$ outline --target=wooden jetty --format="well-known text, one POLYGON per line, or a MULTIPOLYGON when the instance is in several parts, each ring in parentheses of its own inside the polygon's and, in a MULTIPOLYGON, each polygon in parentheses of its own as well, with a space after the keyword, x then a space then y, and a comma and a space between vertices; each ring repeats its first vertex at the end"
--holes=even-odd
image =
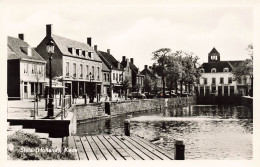
POLYGON ((64 137, 63 148, 71 149, 76 149, 75 156, 77 160, 173 160, 175 159, 174 155, 168 152, 149 142, 148 141, 137 136, 123 136, 101 135, 95 136, 72 136, 64 137))

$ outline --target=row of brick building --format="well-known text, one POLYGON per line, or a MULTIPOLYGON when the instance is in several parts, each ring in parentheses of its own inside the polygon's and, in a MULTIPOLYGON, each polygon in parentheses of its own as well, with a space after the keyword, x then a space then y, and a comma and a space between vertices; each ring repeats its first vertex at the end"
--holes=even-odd
POLYGON ((18 38, 8 37, 8 96, 11 98, 24 99, 33 98, 37 93, 41 95, 47 95, 47 90, 49 86, 49 55, 46 50, 46 43, 51 36, 54 40, 55 50, 52 56, 52 71, 54 94, 62 94, 62 90, 66 94, 80 96, 93 93, 106 97, 111 93, 113 97, 115 97, 123 95, 123 81, 127 76, 130 80, 130 87, 128 91, 141 91, 143 87, 144 76, 146 75, 147 65, 141 73, 134 63, 134 58, 129 59, 122 55, 122 61, 120 62, 111 54, 108 48, 106 52, 98 50, 97 45, 92 46, 92 40, 89 36, 86 43, 84 43, 63 37, 54 34, 52 25, 46 25, 46 35, 36 48, 31 47, 24 39, 24 35, 19 33, 18 38), (134 89, 138 84, 138 90, 134 89))

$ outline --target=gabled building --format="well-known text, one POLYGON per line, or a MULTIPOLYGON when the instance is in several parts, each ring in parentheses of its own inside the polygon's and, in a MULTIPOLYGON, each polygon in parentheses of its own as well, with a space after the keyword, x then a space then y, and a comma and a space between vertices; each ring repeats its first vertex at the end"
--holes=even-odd
POLYGON ((130 78, 131 82, 131 85, 132 91, 136 91, 140 92, 142 90, 143 86, 143 81, 144 75, 140 74, 139 70, 134 64, 134 59, 132 58, 130 58, 130 61, 129 63, 129 59, 125 58, 127 57, 125 56, 122 57, 121 65, 124 67, 125 71, 125 76, 129 78, 130 78))
POLYGON ((47 66, 46 73, 49 77, 49 55, 46 50, 46 44, 50 37, 52 37, 54 41, 55 46, 52 63, 52 77, 61 77, 62 81, 65 86, 65 94, 77 95, 81 96, 81 95, 85 94, 89 95, 93 93, 97 94, 101 94, 102 76, 102 61, 94 50, 91 46, 91 38, 87 38, 86 44, 84 43, 63 37, 53 34, 52 25, 46 25, 46 35, 39 45, 37 46, 36 50, 47 62, 47 66))
MULTIPOLYGON (((109 97, 110 87, 110 83, 111 71, 108 65, 110 63, 106 62, 106 64, 103 60, 102 62, 102 77, 103 75, 102 83, 101 92, 102 96, 107 98, 109 97)), ((94 49, 98 55, 102 53, 99 53, 97 49, 97 45, 94 45, 94 49)), ((103 56, 101 55, 100 55, 101 57, 103 56)))
POLYGON ((38 94, 42 95, 44 92, 45 79, 46 75, 45 72, 46 66, 46 62, 28 43, 24 41, 24 34, 19 34, 19 38, 9 37, 7 39, 7 55, 8 53, 7 60, 7 90, 9 99, 23 99, 34 98, 35 95, 38 94))
POLYGON ((106 65, 109 69, 110 70, 110 74, 108 78, 109 79, 110 79, 111 86, 111 90, 106 91, 112 94, 112 98, 115 97, 121 97, 121 96, 123 93, 123 87, 124 73, 124 69, 120 62, 116 60, 112 54, 110 53, 110 49, 107 49, 107 52, 97 50, 98 55, 99 55, 102 60, 106 65))
POLYGON ((232 72, 233 68, 239 65, 239 63, 243 62, 242 60, 234 61, 221 61, 220 58, 220 53, 214 48, 213 48, 208 55, 208 62, 201 65, 200 70, 202 74, 197 83, 197 87, 195 87, 195 89, 198 95, 203 96, 213 95, 218 96, 232 96, 236 93, 242 93, 247 94, 249 90, 247 86, 244 85, 251 85, 249 77, 243 81, 237 80, 239 81, 233 81, 233 76, 232 72))

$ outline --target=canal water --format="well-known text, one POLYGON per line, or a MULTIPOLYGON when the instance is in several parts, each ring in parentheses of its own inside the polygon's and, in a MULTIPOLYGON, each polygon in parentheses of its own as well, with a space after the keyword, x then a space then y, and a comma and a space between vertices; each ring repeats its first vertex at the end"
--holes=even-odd
POLYGON ((127 118, 131 120, 131 134, 136 134, 171 152, 174 150, 174 140, 179 139, 184 141, 185 145, 185 159, 198 159, 203 160, 208 159, 217 160, 215 159, 226 160, 247 160, 253 158, 253 110, 246 107, 230 106, 191 105, 190 106, 173 109, 164 109, 162 110, 141 112, 130 115, 125 115, 104 120, 101 120, 78 125, 77 131, 78 135, 94 135, 101 134, 124 135, 124 120, 127 118))

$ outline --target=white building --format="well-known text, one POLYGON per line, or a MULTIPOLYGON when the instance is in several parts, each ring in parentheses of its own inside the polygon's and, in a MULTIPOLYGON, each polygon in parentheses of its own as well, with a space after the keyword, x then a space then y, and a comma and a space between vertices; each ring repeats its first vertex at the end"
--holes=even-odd
POLYGON ((202 75, 199 79, 195 88, 198 94, 201 96, 215 95, 216 96, 232 96, 237 93, 242 94, 248 94, 250 85, 251 85, 249 77, 246 79, 242 81, 241 80, 235 81, 233 79, 233 75, 231 72, 233 68, 243 61, 220 61, 220 54, 214 47, 208 55, 208 63, 203 63, 201 67, 200 68, 202 75))
POLYGON ((7 46, 8 44, 7 51, 8 55, 7 58, 7 68, 8 66, 7 73, 7 91, 9 99, 25 99, 34 98, 35 94, 43 95, 44 91, 45 80, 46 74, 45 75, 46 62, 28 43, 24 41, 24 34, 19 34, 19 38, 9 37, 7 39, 7 46))

